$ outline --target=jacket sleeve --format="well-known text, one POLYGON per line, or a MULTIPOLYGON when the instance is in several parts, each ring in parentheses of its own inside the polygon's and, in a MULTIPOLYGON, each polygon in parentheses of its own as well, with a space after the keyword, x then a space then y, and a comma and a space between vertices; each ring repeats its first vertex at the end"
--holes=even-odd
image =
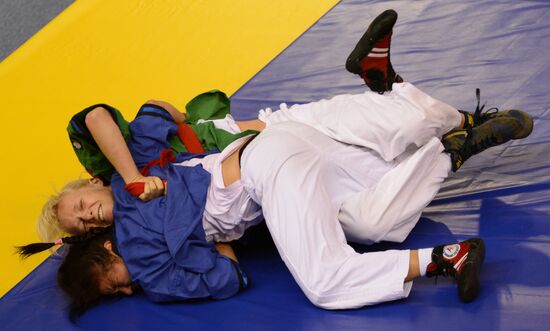
POLYGON ((159 286, 157 284, 142 284, 146 296, 151 300, 157 302, 178 301, 201 298, 224 299, 232 296, 245 289, 248 285, 248 277, 237 263, 224 256, 218 255, 215 260, 215 263, 212 269, 202 273, 190 271, 174 263, 166 274, 169 287, 159 286))
MULTIPOLYGON (((247 286, 248 282, 246 275, 239 265, 228 258, 219 254, 212 243, 207 242, 202 231, 201 223, 196 224, 190 233, 179 232, 188 227, 165 229, 170 235, 174 235, 173 239, 167 240, 167 233, 164 233, 154 220, 162 219, 161 214, 167 213, 173 216, 165 203, 165 197, 145 203, 139 203, 140 208, 135 209, 132 213, 129 209, 114 214, 119 217, 115 223, 116 229, 116 246, 118 250, 132 276, 132 280, 141 286, 147 297, 156 302, 175 301, 203 298, 224 299, 234 295, 247 286), (152 210, 156 210, 159 214, 155 214, 152 210)), ((124 209, 125 204, 119 203, 118 210, 124 209)))
POLYGON ((171 115, 166 110, 159 106, 150 104, 144 104, 137 113, 136 117, 129 125, 131 136, 128 142, 128 146, 136 164, 141 167, 153 160, 158 159, 162 150, 171 148, 168 140, 174 135, 177 134, 178 126, 174 121, 171 115))

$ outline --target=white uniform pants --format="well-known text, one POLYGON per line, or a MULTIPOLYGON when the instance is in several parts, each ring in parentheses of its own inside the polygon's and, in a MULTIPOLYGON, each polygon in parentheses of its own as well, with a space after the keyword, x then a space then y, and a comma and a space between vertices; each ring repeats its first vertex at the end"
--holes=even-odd
MULTIPOLYGON (((387 176, 383 176, 390 168, 368 166, 367 172, 363 175, 374 179, 368 185, 342 203, 339 218, 340 222, 349 241, 367 244, 382 241, 403 242, 420 217, 422 210, 433 200, 450 169, 449 156, 441 153, 443 149, 440 140, 442 135, 460 125, 462 116, 455 108, 428 95, 409 83, 393 84, 393 91, 382 95, 370 92, 356 95, 341 95, 334 98, 288 108, 284 105, 281 109, 264 118, 268 126, 278 123, 290 121, 303 123, 311 126, 335 140, 348 144, 366 147, 376 152, 384 160, 397 166, 387 176)), ((356 162, 347 157, 335 156, 351 163, 356 162)))
POLYGON ((460 125, 461 115, 455 108, 428 95, 409 83, 393 84, 393 91, 382 95, 368 91, 362 94, 354 95, 340 95, 331 99, 300 105, 295 105, 287 109, 285 103, 280 110, 273 113, 265 119, 267 125, 288 121, 295 121, 310 125, 334 139, 344 143, 367 147, 377 152, 386 161, 391 161, 404 152, 412 142, 419 147, 424 145, 433 137, 441 138, 443 134, 460 125))
POLYGON ((409 266, 409 250, 358 254, 347 244, 346 237, 365 242, 384 240, 403 240, 417 221, 422 209, 434 196, 450 168, 449 156, 441 153, 443 148, 437 137, 460 123, 460 114, 449 106, 438 111, 429 108, 438 103, 409 84, 399 84, 395 91, 386 96, 369 93, 356 96, 340 96, 330 100, 294 107, 281 113, 277 121, 270 117, 269 125, 244 151, 242 161, 242 182, 254 200, 261 204, 267 224, 281 256, 304 293, 314 304, 327 309, 352 308, 407 297, 412 284, 404 282, 409 266), (409 154, 404 151, 411 142, 421 147, 409 154), (388 108, 381 98, 388 98, 388 102, 394 106, 388 108), (369 100, 375 100, 378 107, 371 107, 369 100), (409 128, 409 124, 418 128, 416 134, 409 128), (414 117, 406 114, 407 109, 414 111, 414 117), (431 131, 432 136, 427 136, 423 130, 431 131), (393 118, 382 111, 393 112, 393 118), (428 113, 433 112, 437 120, 428 113))

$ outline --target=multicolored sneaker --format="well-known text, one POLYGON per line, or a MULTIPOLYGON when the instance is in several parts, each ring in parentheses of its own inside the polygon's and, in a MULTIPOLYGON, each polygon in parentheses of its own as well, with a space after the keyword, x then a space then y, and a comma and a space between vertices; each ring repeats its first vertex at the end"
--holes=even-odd
POLYGON ((432 261, 427 268, 427 277, 440 276, 452 276, 456 280, 459 298, 465 303, 473 301, 478 295, 480 288, 480 273, 485 255, 485 249, 483 240, 479 238, 473 238, 456 244, 444 245, 435 247, 432 252, 432 261))
POLYGON ((403 82, 403 78, 395 73, 390 60, 390 49, 392 30, 398 15, 394 10, 388 9, 375 18, 348 57, 346 63, 346 69, 350 72, 361 76, 364 80, 367 86, 373 91, 381 94, 392 89, 393 82, 403 82))
POLYGON ((476 110, 472 113, 462 110, 458 110, 465 117, 464 128, 467 129, 471 129, 482 124, 490 119, 498 117, 513 117, 521 123, 522 131, 518 133, 514 139, 520 139, 529 136, 533 129, 533 121, 531 116, 527 113, 523 111, 514 109, 499 111, 499 109, 495 107, 490 108, 483 112, 485 105, 484 103, 480 108, 480 89, 477 87, 476 92, 477 103, 476 110))
POLYGON ((452 170, 457 171, 468 158, 485 150, 488 148, 502 144, 514 139, 519 139, 524 137, 526 132, 532 131, 532 120, 526 123, 519 120, 512 116, 496 116, 475 127, 466 129, 455 129, 443 136, 441 140, 446 152, 450 154, 452 165, 452 170))

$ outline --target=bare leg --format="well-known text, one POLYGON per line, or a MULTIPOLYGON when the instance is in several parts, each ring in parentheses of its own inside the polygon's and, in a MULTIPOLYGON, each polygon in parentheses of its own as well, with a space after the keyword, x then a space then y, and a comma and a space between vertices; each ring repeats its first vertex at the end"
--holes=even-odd
POLYGON ((408 282, 413 280, 416 278, 420 277, 420 271, 418 254, 418 250, 411 250, 410 253, 409 266, 409 270, 404 282, 408 282))

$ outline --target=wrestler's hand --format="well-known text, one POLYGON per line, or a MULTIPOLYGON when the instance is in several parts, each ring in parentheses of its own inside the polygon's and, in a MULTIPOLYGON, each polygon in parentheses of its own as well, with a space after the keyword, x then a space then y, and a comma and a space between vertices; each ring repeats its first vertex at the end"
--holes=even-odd
POLYGON ((142 176, 138 176, 132 180, 133 183, 140 182, 144 183, 143 193, 137 197, 143 201, 148 201, 166 194, 166 186, 160 178, 155 176, 147 176, 149 177, 142 176))

